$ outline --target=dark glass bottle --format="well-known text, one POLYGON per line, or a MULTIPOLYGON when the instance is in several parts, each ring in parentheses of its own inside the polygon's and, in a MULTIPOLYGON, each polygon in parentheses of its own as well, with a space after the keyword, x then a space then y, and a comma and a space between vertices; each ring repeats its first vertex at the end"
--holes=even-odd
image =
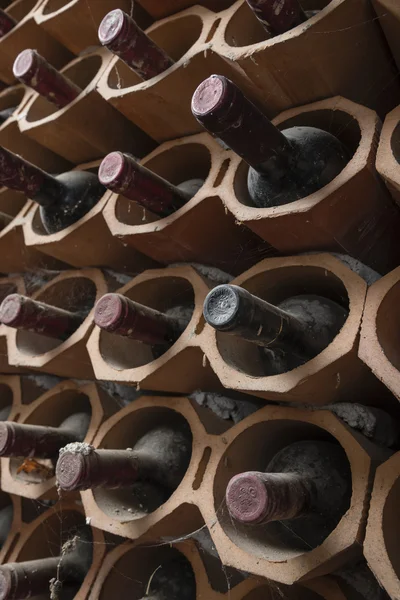
POLYGON ((44 228, 48 234, 56 233, 72 225, 86 215, 96 204, 104 194, 105 189, 100 183, 96 175, 87 171, 72 171, 56 176, 51 175, 17 155, 0 146, 0 185, 23 192, 26 196, 40 205, 40 213, 44 228))
POLYGON ((12 504, 10 500, 10 504, 8 504, 1 509, 0 510, 0 549, 2 548, 7 538, 11 528, 14 513, 12 504))
POLYGON ((196 600, 196 582, 192 567, 187 559, 182 555, 181 557, 164 561, 152 576, 148 587, 148 591, 142 600, 196 600))
POLYGON ((344 451, 340 446, 332 442, 304 440, 286 446, 273 457, 266 468, 266 472, 249 471, 235 476, 229 482, 226 492, 226 501, 228 510, 232 518, 239 523, 249 526, 273 524, 271 531, 286 544, 308 550, 321 544, 338 523, 350 505, 352 486, 350 466, 344 451))
POLYGON ((139 439, 132 449, 124 450, 100 449, 96 450, 87 444, 68 446, 61 450, 56 469, 57 482, 61 489, 69 491, 100 487, 110 489, 131 488, 134 494, 133 484, 140 482, 146 482, 155 487, 164 491, 166 498, 177 488, 186 472, 191 458, 191 433, 188 426, 170 426, 164 425, 150 430, 139 439))
POLYGON ((73 312, 51 305, 40 302, 19 294, 10 294, 5 298, 0 306, 0 322, 10 327, 30 331, 48 337, 64 341, 70 337, 78 328, 82 323, 86 317, 85 311, 73 312))
POLYGON ((45 459, 57 459, 60 449, 67 444, 77 442, 82 442, 85 437, 90 424, 91 417, 89 413, 79 412, 69 416, 57 427, 23 424, 5 421, 0 422, 0 456, 5 457, 31 457, 45 459))
POLYGON ((44 58, 34 50, 30 49, 26 49, 18 55, 14 62, 13 69, 14 76, 24 84, 33 89, 46 99, 51 103, 56 105, 59 109, 63 108, 72 102, 78 97, 82 90, 72 81, 56 69, 44 58))
POLYGON ((0 111, 0 125, 1 125, 12 115, 16 108, 17 107, 10 107, 0 111))
POLYGON ((4 10, 0 9, 0 38, 1 38, 11 31, 17 24, 17 21, 7 13, 4 10))
POLYGON ((343 170, 349 159, 348 152, 341 142, 329 132, 313 127, 297 126, 280 131, 251 101, 247 99, 238 87, 224 76, 212 75, 197 88, 192 99, 192 112, 196 119, 211 133, 220 139, 248 163, 249 167, 247 184, 250 197, 256 207, 272 207, 290 203, 308 196, 322 188, 330 182, 343 170))
POLYGON ((98 34, 100 43, 113 53, 121 58, 124 62, 129 67, 143 79, 147 80, 160 74, 173 65, 174 61, 169 57, 165 51, 158 46, 146 35, 129 15, 120 9, 116 9, 107 14, 102 21, 99 27, 98 34))
POLYGON ((93 553, 92 546, 92 537, 90 528, 84 526, 70 541, 63 545, 61 555, 16 563, 7 563, 0 566, 0 600, 22 600, 33 597, 43 597, 60 598, 60 600, 72 600, 77 592, 91 566, 93 553))
POLYGON ((110 333, 139 341, 163 352, 177 340, 187 326, 189 320, 185 318, 185 313, 175 316, 171 314, 164 313, 134 301, 120 294, 110 294, 105 295, 96 303, 94 319, 97 326, 110 333))
POLYGON ((172 184, 136 161, 132 156, 119 152, 112 152, 103 159, 99 169, 99 179, 102 185, 116 193, 124 195, 128 199, 136 202, 152 212, 162 217, 167 216, 182 207, 194 196, 204 183, 203 179, 192 179, 184 181, 176 186, 172 184))
POLYGON ((203 313, 206 320, 216 330, 228 333, 239 338, 255 344, 260 347, 267 375, 278 374, 295 368, 313 358, 328 346, 341 329, 348 315, 348 311, 334 301, 324 297, 310 294, 294 296, 284 300, 275 306, 253 295, 243 288, 233 285, 220 285, 210 291, 204 302, 203 313))
POLYGON ((284 33, 306 21, 309 18, 313 16, 320 11, 314 10, 304 11, 299 0, 246 0, 249 6, 268 34, 277 35, 284 33))

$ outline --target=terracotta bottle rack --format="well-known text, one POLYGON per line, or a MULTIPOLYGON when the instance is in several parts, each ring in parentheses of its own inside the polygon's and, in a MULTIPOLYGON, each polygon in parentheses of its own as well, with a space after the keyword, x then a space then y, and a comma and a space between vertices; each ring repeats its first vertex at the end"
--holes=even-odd
POLYGON ((0 71, 0 80, 8 84, 13 84, 15 80, 12 69, 15 58, 20 52, 27 48, 34 48, 52 64, 58 68, 66 64, 72 57, 71 53, 55 39, 40 27, 37 24, 34 18, 35 13, 44 0, 16 0, 7 7, 6 12, 18 22, 16 26, 9 32, 1 38, 0 43, 1 62, 0 71))
POLYGON ((397 453, 377 469, 372 495, 368 519, 368 523, 364 546, 364 553, 370 567, 379 581, 392 599, 400 595, 400 571, 398 558, 397 543, 399 528, 399 523, 397 507, 398 502, 400 475, 400 453, 397 453))
POLYGON ((321 405, 348 398, 364 402, 369 398, 380 397, 384 388, 367 370, 357 355, 359 335, 367 287, 366 282, 341 261, 329 254, 312 254, 303 256, 266 259, 233 280, 232 284, 239 285, 262 298, 273 303, 292 295, 308 293, 319 294, 335 300, 349 309, 349 315, 339 334, 318 356, 288 373, 265 377, 259 361, 257 348, 252 344, 241 341, 226 333, 217 332, 206 324, 199 342, 213 370, 224 386, 270 400, 321 405))
POLYGON ((297 126, 307 126, 320 127, 336 135, 351 152, 351 159, 341 173, 327 185, 310 196, 289 204, 271 208, 258 208, 251 205, 246 182, 248 167, 237 155, 232 159, 222 186, 222 200, 238 221, 247 226, 282 253, 287 254, 322 249, 342 252, 352 255, 383 274, 400 263, 398 238, 400 233, 400 213, 377 176, 375 168, 376 150, 380 128, 380 122, 375 112, 343 98, 336 97, 284 112, 273 121, 281 129, 297 126))
POLYGON ((32 96, 33 92, 23 85, 17 85, 5 89, 0 94, 0 111, 13 107, 16 107, 13 113, 5 122, 0 125, 0 145, 8 149, 40 167, 51 172, 56 172, 67 169, 70 165, 67 161, 23 134, 19 130, 18 123, 20 116, 24 111, 24 106, 32 96))
POLYGON ((21 413, 29 405, 40 396, 43 391, 40 380, 38 381, 34 376, 30 377, 22 377, 14 375, 0 375, 0 390, 1 394, 0 403, 0 409, 2 412, 2 420, 6 419, 10 421, 15 421, 19 419, 21 413), (7 410, 8 412, 7 416, 4 415, 7 410))
POLYGON ((204 355, 199 343, 199 336, 204 326, 202 311, 203 302, 208 292, 215 284, 198 273, 194 268, 186 265, 156 270, 149 270, 137 276, 117 291, 129 298, 152 308, 163 311, 170 309, 178 305, 193 307, 191 320, 179 339, 163 354, 154 360, 150 346, 106 332, 95 326, 87 344, 87 348, 96 378, 105 380, 131 384, 146 390, 180 393, 189 393, 196 389, 216 391, 222 387, 214 373, 204 359, 204 355))
MULTIPOLYGON (((105 559, 97 576, 89 600, 109 600, 117 588, 122 597, 127 597, 137 600, 141 599, 146 591, 147 584, 156 568, 165 561, 183 557, 187 559, 191 566, 195 577, 196 585, 196 600, 221 600, 226 597, 221 593, 213 589, 203 558, 204 554, 193 540, 189 539, 173 545, 169 544, 157 547, 143 546, 130 542, 123 543, 111 551, 105 559)), ((219 580, 218 584, 227 586, 227 580, 222 568, 216 573, 213 569, 219 580)), ((228 595, 235 600, 240 600, 238 595, 228 595)), ((230 594, 236 592, 234 587, 230 594)))
MULTIPOLYGON (((7 557, 7 562, 19 562, 46 558, 60 552, 63 544, 77 533, 79 536, 79 529, 85 525, 85 518, 76 502, 60 502, 50 508, 28 524, 24 524, 20 530, 20 536, 17 543, 7 557)), ((92 564, 78 592, 74 597, 75 600, 83 600, 87 598, 101 564, 106 553, 106 547, 103 533, 91 527, 93 543, 93 555, 92 564)))
POLYGON ((215 449, 204 478, 203 492, 201 510, 223 564, 260 576, 287 584, 310 579, 333 572, 347 562, 361 556, 370 488, 370 482, 377 464, 388 458, 388 451, 373 444, 360 434, 352 430, 329 411, 309 411, 285 407, 267 406, 248 417, 225 433, 218 441, 220 450, 215 449), (241 528, 238 524, 234 524, 228 514, 224 500, 226 487, 232 476, 246 470, 263 470, 269 458, 283 447, 296 440, 321 439, 337 441, 345 452, 351 469, 353 490, 350 505, 338 524, 321 545, 309 550, 283 545, 268 526, 263 527, 264 535, 260 534, 260 528, 241 528))
POLYGON ((400 164, 399 160, 400 156, 399 152, 400 144, 400 105, 386 116, 383 126, 376 159, 376 167, 378 172, 383 178, 395 202, 400 206, 400 164))
POLYGON ((321 8, 321 12, 305 22, 284 34, 268 39, 266 33, 244 0, 239 0, 230 9, 218 16, 223 19, 213 39, 212 48, 230 61, 237 63, 268 98, 269 116, 274 116, 283 110, 337 94, 370 107, 384 115, 398 103, 399 86, 387 47, 383 40, 378 21, 370 3, 366 0, 343 0, 335 1, 321 0, 316 4, 304 3, 304 8, 321 8))
POLYGON ((50 269, 61 269, 67 266, 55 258, 47 256, 33 247, 27 247, 24 242, 23 227, 26 216, 33 203, 27 199, 24 194, 4 187, 0 187, 0 212, 6 216, 0 219, 0 273, 13 273, 45 268, 50 269), (12 219, 7 224, 8 218, 12 219))
POLYGON ((99 269, 67 270, 32 294, 31 298, 69 310, 82 310, 82 300, 90 305, 90 311, 80 327, 65 341, 55 340, 26 331, 7 328, 7 338, 8 358, 11 365, 44 372, 68 378, 94 379, 92 366, 86 348, 86 343, 93 328, 93 307, 97 300, 107 292, 114 291, 119 285, 109 274, 105 275, 99 269))
POLYGON ((384 32, 397 65, 400 70, 400 44, 399 40, 400 24, 400 8, 398 4, 389 0, 372 0, 372 4, 378 16, 380 25, 384 32))
MULTIPOLYGON (((97 266, 107 267, 120 271, 135 273, 140 272, 147 268, 158 266, 156 262, 147 256, 120 241, 117 237, 112 235, 104 217, 104 210, 110 199, 112 193, 106 190, 105 194, 87 214, 77 222, 63 230, 52 234, 47 234, 43 226, 38 205, 34 202, 25 219, 23 228, 26 251, 36 251, 60 260, 74 267, 97 266)), ((100 161, 95 161, 81 165, 76 169, 97 173, 100 161)))
POLYGON ((143 156, 155 147, 155 142, 125 118, 100 96, 96 88, 103 72, 113 58, 109 52, 102 49, 80 56, 60 70, 83 90, 78 97, 64 108, 58 109, 36 92, 26 105, 19 121, 20 131, 29 137, 75 165, 101 158, 111 150, 120 150, 131 152, 136 156, 143 156))
MULTIPOLYGON (((182 481, 170 498, 153 512, 146 514, 133 507, 131 494, 100 488, 81 492, 84 509, 93 526, 113 534, 151 545, 153 549, 200 529, 204 519, 223 565, 289 585, 331 573, 347 563, 362 557, 361 545, 365 531, 370 485, 376 466, 390 456, 390 450, 377 446, 349 427, 327 410, 316 411, 267 405, 229 429, 229 424, 186 398, 142 397, 114 415, 102 425, 93 443, 94 448, 120 448, 133 447, 137 438, 160 423, 189 423, 192 435, 192 454, 190 464, 182 481), (233 475, 244 470, 264 469, 269 457, 291 442, 304 439, 332 439, 342 447, 346 454, 352 474, 352 497, 347 511, 338 524, 321 545, 311 550, 286 547, 285 552, 277 538, 267 533, 260 537, 258 528, 245 531, 228 517, 224 498, 227 484, 233 475)), ((121 555, 118 551, 105 567, 106 573, 121 555)), ((105 578, 98 581, 100 588, 105 578)))
POLYGON ((289 600, 309 600, 311 591, 313 600, 357 600, 344 594, 338 583, 332 577, 322 577, 301 585, 288 587, 260 578, 248 578, 234 586, 229 580, 229 591, 222 592, 221 588, 228 586, 228 576, 219 570, 211 573, 204 561, 207 555, 196 543, 193 539, 178 543, 159 546, 148 546, 130 542, 126 542, 111 550, 105 559, 98 573, 88 600, 110 600, 116 588, 122 597, 126 596, 138 600, 142 598, 149 580, 154 571, 163 561, 172 560, 182 555, 188 560, 194 572, 196 583, 196 600, 278 600, 282 597, 289 600))
POLYGON ((238 274, 262 258, 275 253, 273 249, 246 228, 236 223, 234 218, 225 208, 221 200, 225 193, 224 175, 230 163, 234 158, 233 154, 224 150, 207 132, 162 144, 142 161, 145 166, 176 185, 189 178, 200 178, 206 181, 197 194, 183 207, 167 217, 160 217, 118 194, 113 194, 104 211, 104 217, 113 235, 119 238, 125 243, 161 263, 168 264, 177 262, 192 261, 213 265, 233 274, 238 274))
POLYGON ((400 293, 400 267, 399 267, 372 285, 368 292, 363 318, 359 350, 359 356, 369 367, 377 378, 384 383, 395 396, 400 400, 400 348, 396 335, 397 305, 400 293))
MULTIPOLYGON (((88 431, 84 441, 89 444, 92 442, 101 424, 119 408, 118 404, 103 390, 93 383, 81 386, 72 381, 64 381, 42 395, 22 410, 17 422, 33 425, 45 425, 56 427, 65 419, 76 412, 90 411, 91 419, 88 431)), ((48 460, 42 463, 46 468, 40 472, 16 474, 24 462, 24 458, 0 458, 2 491, 37 500, 42 499, 58 499, 58 493, 55 486, 54 470, 48 460)))
MULTIPOLYGON (((19 293, 24 295, 26 291, 25 283, 23 278, 19 276, 14 276, 10 277, 0 278, 0 304, 9 293, 19 293)), ((10 365, 8 361, 7 342, 6 336, 7 332, 7 327, 0 323, 0 373, 4 374, 7 373, 15 373, 23 370, 23 369, 10 365)))
POLYGON ((287 586, 278 584, 264 579, 252 577, 247 579, 242 583, 233 588, 226 596, 219 595, 216 597, 220 600, 226 598, 229 600, 278 600, 282 598, 289 600, 323 600, 356 600, 360 597, 355 594, 346 592, 334 578, 326 575, 298 585, 287 586))
POLYGON ((151 19, 137 2, 133 6, 131 0, 95 0, 89 3, 85 0, 52 0, 45 0, 35 12, 35 19, 38 25, 72 52, 77 55, 89 47, 99 45, 97 30, 102 19, 109 11, 119 8, 129 14, 133 13, 133 17, 140 27, 144 28, 150 25, 151 19))
POLYGON ((116 535, 136 540, 140 537, 147 542, 153 543, 156 539, 172 535, 174 540, 182 535, 190 533, 202 527, 203 523, 198 507, 201 497, 210 493, 204 490, 203 479, 208 463, 214 452, 214 445, 218 444, 219 434, 224 433, 229 426, 229 421, 224 421, 212 413, 187 398, 146 396, 139 399, 118 412, 102 425, 93 442, 94 448, 108 448, 123 449, 134 446, 136 440, 147 431, 160 425, 172 425, 187 424, 190 428, 192 436, 192 453, 190 463, 181 483, 169 499, 155 510, 147 514, 134 506, 132 492, 122 494, 120 490, 97 489, 82 491, 81 495, 86 515, 90 517, 93 526, 116 535))
MULTIPOLYGON (((154 19, 160 19, 183 10, 197 4, 196 0, 165 0, 161 3, 157 0, 140 0, 140 3, 154 19)), ((201 5, 206 7, 211 10, 216 11, 222 10, 233 4, 234 0, 202 0, 201 5)))
POLYGON ((145 82, 117 57, 110 62, 99 83, 99 91, 108 102, 114 106, 151 137, 160 142, 200 132, 202 128, 191 113, 191 98, 198 85, 211 74, 216 73, 227 76, 243 89, 252 100, 263 106, 267 104, 268 100, 237 65, 228 62, 212 50, 211 42, 218 19, 218 15, 199 5, 157 22, 145 32, 177 62, 161 74, 145 82))

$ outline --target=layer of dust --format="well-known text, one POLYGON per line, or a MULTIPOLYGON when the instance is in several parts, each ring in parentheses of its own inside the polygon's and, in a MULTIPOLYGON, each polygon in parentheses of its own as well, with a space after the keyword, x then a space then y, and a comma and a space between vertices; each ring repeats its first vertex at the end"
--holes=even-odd
POLYGON ((219 417, 225 420, 231 420, 236 424, 260 408, 256 401, 254 403, 250 400, 237 400, 219 393, 209 392, 205 392, 198 390, 190 394, 189 398, 195 401, 201 406, 208 408, 219 417))
POLYGON ((226 284, 233 280, 233 276, 215 267, 204 265, 197 263, 175 263, 170 265, 170 267, 189 266, 193 268, 201 275, 205 277, 211 281, 216 284, 226 284))
POLYGON ((65 447, 61 448, 59 452, 60 456, 66 452, 76 454, 80 454, 86 456, 90 455, 91 453, 95 451, 95 448, 91 445, 87 443, 81 442, 74 442, 66 445, 65 447))

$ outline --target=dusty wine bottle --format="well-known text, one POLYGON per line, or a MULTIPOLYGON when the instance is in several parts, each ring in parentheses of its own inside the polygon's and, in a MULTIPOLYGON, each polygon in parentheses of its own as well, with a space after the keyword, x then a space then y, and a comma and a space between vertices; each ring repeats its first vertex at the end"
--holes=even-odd
POLYGON ((134 301, 120 294, 111 293, 105 295, 96 303, 94 318, 95 324, 105 331, 139 341, 152 346, 168 347, 176 341, 188 324, 185 314, 177 316, 169 315, 134 301))
POLYGON ((13 517, 13 506, 10 499, 10 503, 3 507, 0 511, 0 549, 2 548, 7 538, 11 528, 13 517))
POLYGON ((0 9, 0 39, 4 36, 10 31, 17 25, 17 21, 11 16, 7 13, 4 10, 0 9))
POLYGON ((268 34, 278 35, 284 33, 304 22, 319 11, 314 10, 308 11, 303 10, 299 0, 246 0, 249 6, 268 34))
POLYGON ((1 125, 12 115, 16 108, 17 107, 10 107, 0 111, 0 125, 1 125))
POLYGON ((148 591, 142 600, 196 600, 196 582, 192 567, 186 558, 182 554, 181 557, 168 560, 162 563, 153 574, 147 586, 148 591))
POLYGON ((145 81, 160 74, 173 65, 174 61, 169 57, 165 51, 158 46, 146 35, 129 15, 120 9, 115 9, 107 14, 102 21, 99 27, 98 34, 100 43, 117 56, 138 75, 145 81))
POLYGON ((352 487, 350 467, 344 451, 339 445, 332 442, 304 440, 289 445, 277 452, 268 465, 265 472, 251 471, 238 474, 231 479, 226 490, 226 502, 229 513, 235 521, 244 525, 266 525, 273 522, 275 527, 274 532, 286 543, 302 547, 308 550, 319 545, 336 526, 350 505, 352 487))
POLYGON ((211 133, 220 139, 249 164, 247 184, 251 201, 258 207, 271 207, 289 203, 308 196, 322 188, 335 178, 345 167, 349 159, 348 152, 342 143, 329 132, 313 127, 296 126, 280 131, 241 91, 236 85, 225 77, 217 75, 213 75, 199 85, 192 98, 192 112, 196 119, 211 133))
POLYGON ((14 62, 13 69, 14 76, 20 81, 37 92, 51 103, 56 105, 59 109, 63 108, 72 102, 78 97, 82 90, 68 78, 55 69, 49 62, 34 50, 30 49, 26 49, 18 55, 14 62))
POLYGON ((348 311, 331 299, 312 294, 294 296, 284 300, 275 306, 255 296, 243 288, 233 285, 218 285, 209 292, 204 302, 203 313, 208 324, 218 331, 227 333, 257 345, 261 348, 267 374, 278 374, 292 369, 312 359, 331 343, 342 327, 348 315, 348 311))
POLYGON ((0 322, 10 327, 33 332, 48 337, 64 341, 72 335, 82 323, 86 317, 83 308, 81 312, 72 312, 58 307, 34 300, 28 297, 18 294, 10 294, 5 298, 0 306, 0 322))
POLYGON ((55 556, 17 563, 7 563, 0 566, 0 600, 22 600, 33 597, 54 598, 65 597, 59 595, 61 591, 66 592, 66 597, 71 598, 76 596, 72 595, 77 592, 91 566, 93 553, 91 531, 87 526, 79 529, 79 533, 65 543, 59 556, 55 556))
POLYGON ((69 416, 57 427, 23 424, 5 421, 0 422, 0 457, 32 457, 44 459, 57 459, 59 451, 62 447, 70 443, 77 442, 82 442, 88 430, 91 418, 89 413, 79 412, 69 416))
POLYGON ((166 216, 174 212, 183 206, 194 196, 204 183, 203 179, 192 179, 184 181, 176 186, 161 177, 136 161, 132 156, 119 152, 112 152, 103 159, 99 169, 99 179, 102 185, 116 193, 124 195, 128 199, 136 202, 152 212, 160 216, 166 216))
POLYGON ((186 472, 191 456, 191 433, 188 426, 159 426, 145 433, 131 449, 124 450, 104 449, 96 450, 87 444, 69 445, 62 449, 56 467, 57 482, 62 489, 67 491, 101 487, 109 489, 126 488, 131 488, 134 483, 144 481, 160 487, 169 494, 177 488, 186 472))
POLYGON ((26 196, 40 205, 40 213, 43 225, 48 234, 56 233, 70 226, 85 216, 104 194, 105 190, 94 173, 76 170, 68 172, 55 176, 51 175, 19 156, 0 146, 0 185, 23 192, 26 196))

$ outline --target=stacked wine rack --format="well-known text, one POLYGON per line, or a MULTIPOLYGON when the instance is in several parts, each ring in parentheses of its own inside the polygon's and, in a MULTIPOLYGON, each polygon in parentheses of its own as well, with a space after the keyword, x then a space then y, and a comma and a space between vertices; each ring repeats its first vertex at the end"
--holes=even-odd
POLYGON ((387 0, 66 0, 0 0, 0 600, 115 600, 265 600, 397 600, 400 596, 400 524, 396 502, 400 495, 400 347, 397 310, 400 289, 400 4, 387 0))

